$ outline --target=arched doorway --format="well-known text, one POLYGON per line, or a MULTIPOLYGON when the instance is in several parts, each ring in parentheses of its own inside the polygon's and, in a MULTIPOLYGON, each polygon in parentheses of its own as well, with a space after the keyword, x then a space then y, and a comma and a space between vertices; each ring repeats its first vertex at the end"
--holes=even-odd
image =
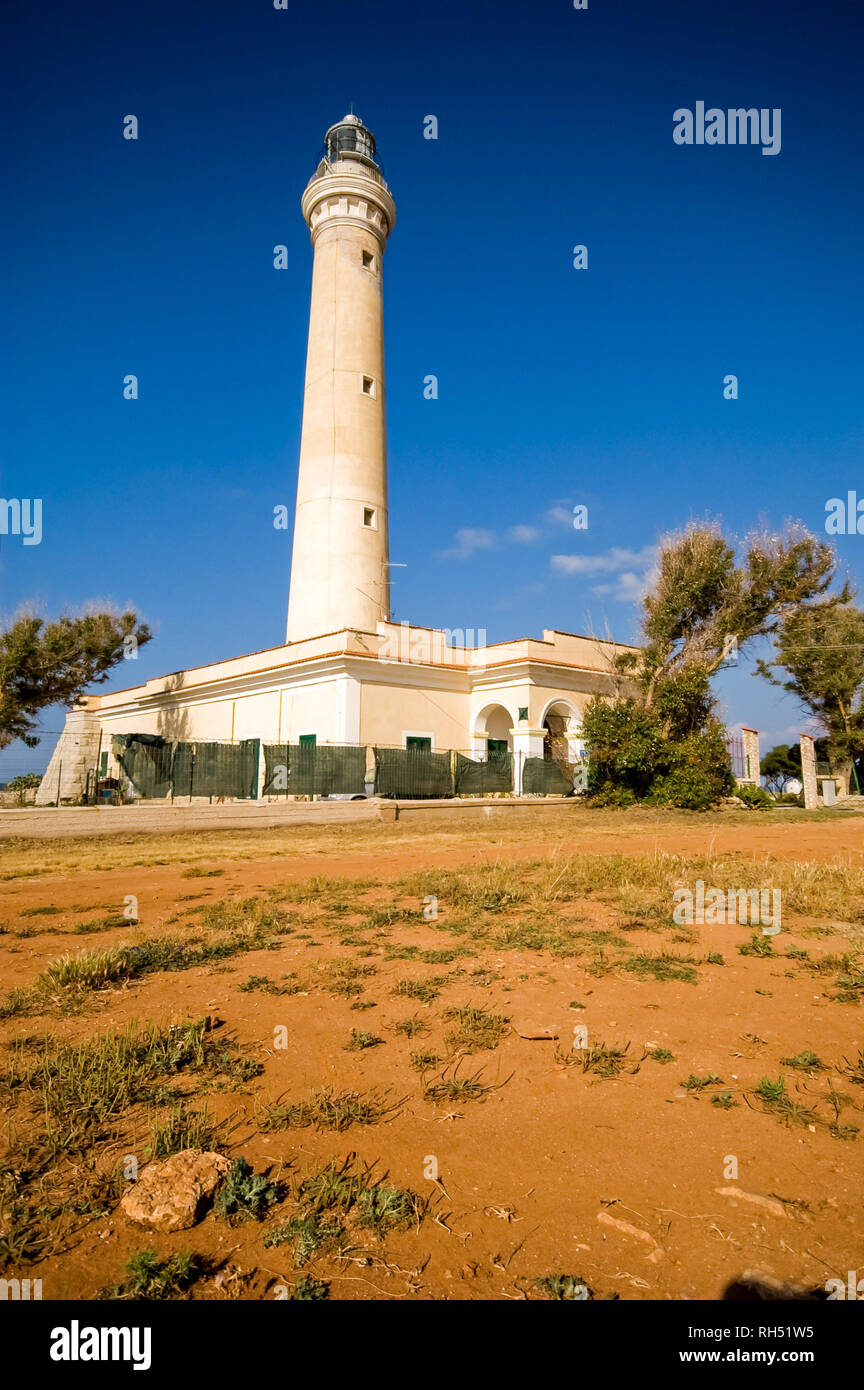
POLYGON ((584 748, 580 735, 582 726, 581 715, 577 708, 564 700, 551 701, 541 720, 541 726, 544 730, 544 759, 558 763, 563 766, 571 767, 583 756, 584 748))
POLYGON ((513 716, 507 708, 499 704, 492 704, 484 708, 475 719, 473 734, 473 754, 486 757, 497 754, 512 751, 512 738, 513 716))

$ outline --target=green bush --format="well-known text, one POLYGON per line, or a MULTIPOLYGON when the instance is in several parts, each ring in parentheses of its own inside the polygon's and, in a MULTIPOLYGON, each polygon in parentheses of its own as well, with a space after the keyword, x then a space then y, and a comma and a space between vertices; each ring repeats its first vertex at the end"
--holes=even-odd
POLYGON ((774 803, 773 798, 762 787, 749 783, 738 783, 735 788, 735 794, 748 809, 761 810, 769 809, 774 803))
MULTIPOLYGON (((611 704, 595 696, 585 711, 583 733, 590 753, 588 791, 592 804, 626 806, 638 801, 705 811, 730 792, 734 786, 723 726, 710 715, 702 728, 686 731, 681 711, 670 708, 646 710, 630 697, 611 704)), ((663 707, 672 705, 671 698, 665 699, 663 707)))
POLYGON ((20 791, 33 788, 37 788, 41 785, 42 775, 34 772, 18 775, 7 782, 6 787, 6 791, 20 791))

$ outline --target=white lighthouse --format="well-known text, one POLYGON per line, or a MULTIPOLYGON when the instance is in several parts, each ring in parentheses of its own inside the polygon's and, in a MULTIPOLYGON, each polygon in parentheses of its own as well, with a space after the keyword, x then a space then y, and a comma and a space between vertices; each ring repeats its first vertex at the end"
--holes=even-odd
POLYGON ((314 254, 301 442, 287 629, 288 643, 347 629, 371 632, 390 617, 382 287, 383 254, 396 214, 394 201, 375 160, 375 138, 355 115, 347 115, 327 132, 325 153, 302 198, 301 207, 310 231, 314 254))
POLYGON ((129 783, 132 797, 248 797, 280 795, 363 795, 372 781, 379 795, 412 795, 409 772, 392 773, 400 752, 437 755, 414 790, 420 795, 474 794, 485 789, 535 794, 568 788, 565 774, 547 769, 553 747, 574 762, 581 748, 581 714, 591 695, 617 689, 616 661, 624 647, 546 628, 541 636, 487 645, 469 589, 461 595, 464 615, 458 628, 422 628, 390 620, 382 280, 383 255, 397 210, 377 162, 374 136, 353 113, 329 129, 320 162, 300 202, 312 238, 313 272, 287 633, 285 644, 150 678, 131 688, 90 694, 70 714, 39 790, 39 804, 75 801, 110 777, 129 783), (277 787, 275 770, 288 767, 294 782, 277 787), (304 748, 334 749, 310 762, 304 748), (478 764, 495 755, 489 776, 478 764), (315 785, 301 780, 314 763, 315 785), (198 785, 187 769, 200 769, 198 785))

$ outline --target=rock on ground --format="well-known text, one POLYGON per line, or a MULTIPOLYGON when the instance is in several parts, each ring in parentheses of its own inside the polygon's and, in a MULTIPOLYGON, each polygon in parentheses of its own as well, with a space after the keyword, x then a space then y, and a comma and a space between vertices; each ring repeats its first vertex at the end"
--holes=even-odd
POLYGON ((202 1217, 222 1178, 231 1169, 231 1161, 220 1154, 192 1149, 179 1152, 162 1161, 148 1165, 121 1202, 121 1209, 129 1219, 161 1231, 183 1230, 192 1227, 202 1217))

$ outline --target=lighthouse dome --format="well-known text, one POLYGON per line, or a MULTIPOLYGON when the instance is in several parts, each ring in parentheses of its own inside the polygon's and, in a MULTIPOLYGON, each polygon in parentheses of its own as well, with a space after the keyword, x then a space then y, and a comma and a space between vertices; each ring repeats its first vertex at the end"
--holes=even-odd
POLYGON ((358 158, 373 163, 375 162, 376 145, 374 137, 371 132, 355 114, 349 113, 339 122, 330 127, 325 135, 326 156, 331 163, 343 157, 358 158))

